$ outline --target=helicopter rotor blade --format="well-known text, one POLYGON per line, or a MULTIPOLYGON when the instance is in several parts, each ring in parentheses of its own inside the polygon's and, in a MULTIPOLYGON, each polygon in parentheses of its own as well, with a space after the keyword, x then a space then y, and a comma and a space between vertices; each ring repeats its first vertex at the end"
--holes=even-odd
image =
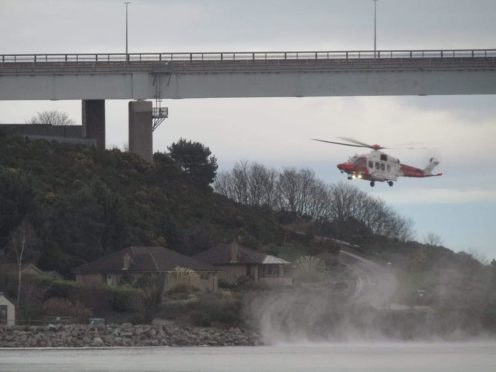
POLYGON ((390 148, 390 149, 401 150, 424 150, 431 149, 431 148, 426 146, 422 146, 421 144, 414 142, 406 142, 404 143, 396 144, 395 146, 390 148))
POLYGON ((370 149, 377 150, 386 149, 388 148, 378 145, 372 145, 361 142, 356 140, 352 138, 344 137, 338 137, 341 139, 355 144, 360 145, 363 147, 372 148, 370 149))
POLYGON ((387 149, 398 150, 422 150, 431 149, 428 147, 391 147, 387 149))
POLYGON ((365 146, 361 145, 353 144, 338 142, 324 140, 311 138, 312 140, 321 142, 326 143, 341 145, 346 146, 354 147, 358 147, 362 148, 364 147, 368 147, 370 146, 365 146))
POLYGON ((418 150, 429 149, 429 147, 421 146, 419 147, 415 146, 411 146, 413 142, 401 144, 395 147, 384 147, 377 144, 372 145, 347 137, 337 137, 343 140, 350 143, 331 141, 319 139, 311 138, 312 140, 327 143, 340 145, 354 147, 365 148, 369 148, 373 150, 391 149, 398 150, 418 150))

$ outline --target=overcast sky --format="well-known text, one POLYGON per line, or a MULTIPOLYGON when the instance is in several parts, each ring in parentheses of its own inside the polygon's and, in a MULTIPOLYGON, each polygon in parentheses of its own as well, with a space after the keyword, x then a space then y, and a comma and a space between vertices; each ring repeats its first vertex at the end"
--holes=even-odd
MULTIPOLYGON (((418 143, 430 148, 422 151, 392 151, 402 162, 423 167, 432 155, 442 160, 438 170, 445 172, 444 177, 424 179, 402 179, 392 188, 380 183, 373 189, 365 182, 353 181, 360 189, 382 198, 404 215, 413 218, 419 241, 429 232, 437 233, 451 249, 471 251, 491 259, 496 257, 496 114, 496 96, 416 96, 409 97, 286 98, 215 99, 163 101, 169 108, 170 118, 154 133, 155 151, 165 151, 168 145, 181 137, 199 141, 209 146, 218 159, 221 169, 228 171, 237 160, 257 161, 279 169, 288 166, 312 168, 319 177, 331 183, 346 179, 334 166, 355 153, 353 149, 312 142, 308 138, 354 137, 362 141, 390 146, 405 143, 418 143)), ((246 0, 135 0, 129 6, 129 52, 299 50, 353 50, 373 48, 373 0, 246 0)), ((124 52, 125 47, 125 7, 121 0, 0 0, 0 53, 124 52)), ((377 49, 430 49, 495 48, 496 22, 496 0, 379 0, 377 4, 377 49)), ((80 123, 80 101, 4 102, 0 103, 0 123, 23 122, 41 110, 63 110, 80 123)), ((125 148, 127 141, 127 101, 107 101, 107 145, 125 148)))

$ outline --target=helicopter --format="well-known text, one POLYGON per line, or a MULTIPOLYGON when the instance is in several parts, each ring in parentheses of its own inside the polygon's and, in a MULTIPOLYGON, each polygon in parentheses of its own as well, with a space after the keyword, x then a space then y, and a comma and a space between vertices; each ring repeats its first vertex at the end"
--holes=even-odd
POLYGON ((393 186, 398 177, 412 177, 419 178, 441 176, 442 173, 432 174, 433 169, 440 163, 436 158, 430 158, 428 165, 423 169, 418 168, 401 163, 399 159, 393 157, 381 151, 387 148, 377 144, 372 145, 361 142, 351 138, 340 137, 340 139, 346 141, 347 143, 312 138, 312 140, 327 143, 346 146, 373 149, 369 154, 354 155, 346 162, 338 164, 337 167, 341 172, 347 174, 349 180, 354 179, 370 180, 370 186, 374 187, 376 182, 387 182, 389 186, 393 186))

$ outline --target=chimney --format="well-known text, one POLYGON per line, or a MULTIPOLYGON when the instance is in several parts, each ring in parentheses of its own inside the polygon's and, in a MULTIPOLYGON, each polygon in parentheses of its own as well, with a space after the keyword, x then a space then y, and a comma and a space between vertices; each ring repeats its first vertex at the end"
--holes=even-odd
POLYGON ((130 254, 126 252, 123 256, 123 265, 122 270, 128 270, 130 265, 131 258, 130 254))
POLYGON ((238 251, 238 245, 236 241, 233 241, 230 246, 229 249, 230 259, 230 263, 237 263, 238 261, 238 256, 239 252, 238 251))

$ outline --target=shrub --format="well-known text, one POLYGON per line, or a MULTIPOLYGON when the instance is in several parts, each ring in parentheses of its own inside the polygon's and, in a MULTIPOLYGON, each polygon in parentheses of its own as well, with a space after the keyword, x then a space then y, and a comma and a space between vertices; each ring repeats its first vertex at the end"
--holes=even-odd
POLYGON ((40 284, 44 285, 47 289, 45 293, 45 299, 51 298, 53 297, 70 299, 74 294, 81 286, 78 282, 60 279, 56 279, 52 277, 46 276, 41 276, 37 278, 40 284))
POLYGON ((189 297, 189 295, 197 290, 190 285, 186 283, 178 283, 168 290, 167 293, 170 296, 176 299, 184 298, 185 297, 189 297))
POLYGON ((78 301, 74 304, 68 300, 64 298, 51 298, 44 302, 43 306, 44 314, 47 316, 60 316, 69 317, 76 321, 83 322, 87 322, 88 318, 92 316, 92 311, 82 305, 78 301))
POLYGON ((106 288, 107 292, 109 296, 109 301, 111 306, 114 311, 119 312, 142 312, 144 305, 143 292, 139 289, 123 286, 125 287, 112 287, 106 288))
POLYGON ((241 306, 239 302, 235 301, 228 301, 212 296, 208 296, 194 305, 195 310, 191 314, 191 320, 194 325, 200 325, 211 326, 215 325, 220 326, 239 326, 244 323, 240 314, 241 310, 241 306))

